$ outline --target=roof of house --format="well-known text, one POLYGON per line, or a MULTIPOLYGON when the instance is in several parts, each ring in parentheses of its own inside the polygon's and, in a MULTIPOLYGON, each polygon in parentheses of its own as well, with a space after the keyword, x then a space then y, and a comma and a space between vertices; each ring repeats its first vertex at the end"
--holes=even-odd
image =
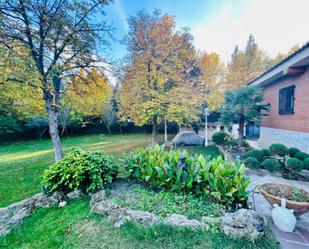
POLYGON ((294 68, 308 66, 309 64, 309 42, 307 42, 300 48, 296 51, 285 58, 281 61, 274 65, 266 71, 261 74, 254 79, 249 82, 248 85, 264 86, 274 82, 276 80, 284 76, 291 74, 290 68, 294 68))

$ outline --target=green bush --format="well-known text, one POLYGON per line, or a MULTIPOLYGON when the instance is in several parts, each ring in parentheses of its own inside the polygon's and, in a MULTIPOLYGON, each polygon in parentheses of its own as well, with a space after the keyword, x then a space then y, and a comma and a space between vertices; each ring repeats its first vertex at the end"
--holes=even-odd
POLYGON ((244 153, 243 157, 246 158, 252 157, 256 158, 259 162, 262 162, 264 159, 264 155, 262 151, 260 150, 254 149, 249 151, 245 153, 244 153))
POLYGON ((229 139, 225 142, 224 143, 223 145, 231 147, 236 146, 238 145, 236 144, 238 144, 236 139, 231 138, 229 139))
POLYGON ((288 149, 288 155, 291 157, 295 157, 296 153, 300 151, 299 149, 292 147, 288 149))
POLYGON ((261 150, 264 156, 264 157, 268 157, 272 155, 271 154, 269 150, 267 149, 263 149, 261 150))
POLYGON ((212 136, 212 140, 215 144, 222 145, 223 145, 229 140, 230 136, 230 135, 225 132, 221 131, 219 132, 215 132, 212 136))
POLYGON ((302 169, 303 165, 302 161, 296 158, 289 158, 286 163, 286 165, 289 169, 298 171, 302 169))
POLYGON ((303 168, 307 170, 309 170, 309 158, 305 158, 307 159, 304 159, 303 164, 303 168))
POLYGON ((55 163, 45 170, 43 177, 43 186, 49 191, 54 191, 59 190, 66 193, 75 190, 80 189, 86 192, 91 192, 102 188, 104 184, 109 183, 117 176, 117 167, 113 158, 104 154, 103 152, 86 152, 75 147, 74 149, 70 150, 63 159, 55 163))
POLYGON ((299 151, 299 153, 298 151, 295 155, 295 158, 301 160, 302 161, 309 157, 309 155, 307 153, 299 151))
POLYGON ((266 169, 271 172, 276 171, 274 170, 278 170, 280 169, 280 165, 278 161, 274 159, 266 159, 262 162, 262 166, 265 170, 266 169))
POLYGON ((250 157, 246 158, 244 162, 247 167, 259 168, 260 164, 260 162, 254 157, 250 157))
POLYGON ((248 194, 245 190, 249 183, 249 178, 244 174, 246 169, 244 165, 237 162, 235 164, 225 161, 220 157, 210 160, 202 155, 198 155, 190 156, 186 151, 172 150, 166 151, 163 147, 157 146, 153 148, 138 148, 129 158, 127 162, 127 170, 131 176, 147 182, 153 186, 177 192, 189 192, 206 197, 210 198, 230 206, 233 202, 243 202, 247 198, 248 194), (181 155, 186 156, 184 167, 178 167, 181 155))
POLYGON ((288 150, 286 146, 282 144, 272 144, 269 148, 271 154, 273 155, 277 155, 283 157, 287 155, 288 154, 288 150))
POLYGON ((244 139, 241 143, 241 146, 244 147, 249 147, 249 143, 245 140, 244 139))

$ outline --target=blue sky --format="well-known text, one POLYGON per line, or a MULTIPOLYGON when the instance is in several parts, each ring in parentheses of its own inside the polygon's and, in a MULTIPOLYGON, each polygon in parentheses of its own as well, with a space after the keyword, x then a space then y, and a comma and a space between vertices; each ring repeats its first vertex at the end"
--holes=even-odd
POLYGON ((106 9, 108 21, 113 23, 116 30, 114 36, 117 41, 112 44, 112 49, 109 53, 116 58, 120 58, 125 55, 126 51, 125 47, 118 42, 126 33, 128 29, 127 18, 135 14, 138 10, 145 9, 149 11, 156 9, 160 9, 163 14, 167 13, 176 17, 176 28, 187 27, 191 28, 194 39, 194 44, 199 51, 218 52, 224 61, 228 61, 235 45, 245 46, 246 40, 250 33, 254 35, 260 47, 266 51, 269 55, 274 56, 280 52, 285 52, 291 47, 296 44, 302 44, 309 40, 309 30, 307 26, 309 22, 309 0, 115 0, 106 9))

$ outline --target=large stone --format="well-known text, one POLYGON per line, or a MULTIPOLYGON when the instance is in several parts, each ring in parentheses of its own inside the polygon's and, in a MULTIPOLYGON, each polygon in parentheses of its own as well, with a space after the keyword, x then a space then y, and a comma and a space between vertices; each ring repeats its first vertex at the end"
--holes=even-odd
POLYGON ((84 193, 80 190, 74 190, 76 191, 69 192, 66 196, 70 199, 77 199, 82 197, 83 195, 84 197, 84 193))
POLYGON ((202 223, 197 220, 193 219, 188 219, 188 217, 184 215, 174 214, 172 214, 166 218, 164 222, 164 224, 174 226, 182 227, 199 228, 203 226, 202 223))
POLYGON ((148 226, 160 223, 160 218, 159 216, 149 212, 143 211, 129 210, 126 212, 132 222, 146 226, 148 226))
POLYGON ((91 207, 95 205, 96 203, 106 200, 106 194, 104 189, 102 190, 101 190, 91 195, 90 205, 91 207))
POLYGON ((259 237, 264 234, 264 229, 266 225, 267 227, 267 222, 266 218, 261 215, 257 212, 252 210, 245 209, 241 209, 234 213, 226 213, 222 218, 221 230, 228 236, 239 238, 246 237, 246 238, 255 239, 259 237))
POLYGON ((55 191, 57 192, 54 192, 49 196, 42 193, 37 194, 31 198, 35 201, 35 206, 36 208, 41 207, 50 207, 56 205, 60 204, 58 203, 64 200, 64 194, 61 192, 55 191))
POLYGON ((101 201, 96 203, 92 206, 91 210, 93 213, 101 215, 104 214, 110 215, 114 212, 118 210, 121 210, 121 208, 117 205, 111 202, 107 201, 101 201))
POLYGON ((184 146, 199 145, 203 145, 204 143, 204 138, 200 136, 193 131, 182 131, 184 132, 179 132, 174 138, 172 141, 172 143, 176 146, 184 146))

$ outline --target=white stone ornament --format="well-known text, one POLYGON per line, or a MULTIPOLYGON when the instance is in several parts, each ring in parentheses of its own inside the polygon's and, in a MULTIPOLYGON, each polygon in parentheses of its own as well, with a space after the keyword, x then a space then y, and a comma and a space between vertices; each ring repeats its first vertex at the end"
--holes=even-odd
POLYGON ((282 198, 281 201, 281 206, 278 206, 278 204, 274 204, 274 207, 271 212, 273 221, 276 226, 281 230, 285 232, 293 232, 294 229, 296 225, 296 218, 293 214, 294 210, 292 209, 287 209, 286 206, 286 199, 282 198))

